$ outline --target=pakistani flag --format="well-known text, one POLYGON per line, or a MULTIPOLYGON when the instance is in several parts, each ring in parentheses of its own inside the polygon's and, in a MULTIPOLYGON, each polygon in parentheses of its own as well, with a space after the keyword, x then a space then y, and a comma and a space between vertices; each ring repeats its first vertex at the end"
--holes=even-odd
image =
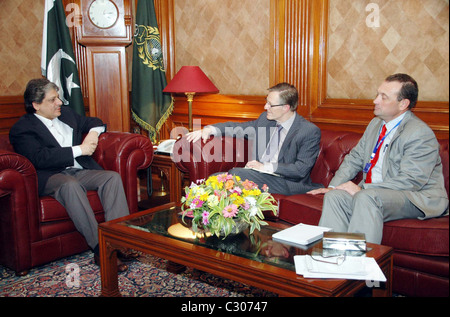
POLYGON ((149 132, 149 136, 154 143, 157 141, 159 132, 164 123, 173 111, 173 100, 170 94, 163 93, 163 89, 167 85, 161 44, 161 40, 156 18, 153 0, 138 0, 136 12, 136 28, 134 36, 133 45, 132 84, 132 117, 141 127, 149 132))
POLYGON ((69 106, 75 111, 81 115, 85 115, 83 99, 80 87, 80 82, 74 56, 71 38, 66 22, 66 17, 62 0, 45 0, 45 9, 42 50, 41 65, 42 75, 46 77, 60 88, 59 92, 60 98, 64 104, 69 106))

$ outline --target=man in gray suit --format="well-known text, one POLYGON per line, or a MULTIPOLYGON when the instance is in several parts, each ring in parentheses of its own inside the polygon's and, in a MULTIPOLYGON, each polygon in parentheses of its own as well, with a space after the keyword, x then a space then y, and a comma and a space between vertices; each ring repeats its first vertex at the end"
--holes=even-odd
MULTIPOLYGON (((27 85, 24 95, 26 113, 10 130, 10 140, 16 152, 28 158, 35 167, 37 174, 39 195, 50 195, 63 205, 78 231, 84 236, 88 244, 94 252, 96 263, 98 263, 98 225, 86 194, 86 190, 97 190, 100 199, 104 208, 106 221, 118 218, 129 214, 128 207, 120 175, 113 171, 105 171, 97 164, 91 156, 97 147, 99 135, 105 131, 105 127, 100 119, 92 117, 84 117, 77 114, 68 107, 62 105, 58 92, 58 86, 44 78, 31 80, 27 85)), ((118 271, 123 271, 128 267, 119 261, 118 271)), ((121 252, 119 256, 126 258, 121 252)))
POLYGON ((407 218, 418 218, 422 219, 439 216, 448 213, 448 199, 444 184, 441 159, 439 153, 439 145, 433 131, 410 111, 415 107, 418 95, 418 86, 415 80, 405 73, 388 76, 378 89, 374 111, 375 117, 369 124, 360 141, 346 157, 330 183, 329 187, 310 191, 310 194, 325 194, 322 214, 319 225, 329 227, 338 232, 354 232, 365 233, 367 242, 382 243, 383 222, 407 218), (364 174, 363 180, 357 185, 351 181, 362 170, 364 174))
POLYGON ((261 188, 266 184, 269 188, 269 192, 290 195, 303 193, 320 186, 312 184, 310 177, 310 172, 319 153, 321 133, 319 128, 296 113, 298 102, 298 92, 295 87, 287 83, 281 83, 269 89, 266 103, 264 107, 266 111, 260 115, 257 120, 240 123, 232 122, 221 123, 208 126, 201 130, 192 132, 187 135, 188 141, 195 142, 201 138, 205 141, 212 135, 224 135, 240 137, 246 137, 253 141, 253 158, 246 164, 246 168, 235 168, 229 171, 230 173, 252 181, 261 188))

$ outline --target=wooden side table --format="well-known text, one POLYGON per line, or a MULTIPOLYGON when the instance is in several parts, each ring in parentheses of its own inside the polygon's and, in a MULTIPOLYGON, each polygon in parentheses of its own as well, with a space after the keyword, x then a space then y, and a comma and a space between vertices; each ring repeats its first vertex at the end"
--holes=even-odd
MULTIPOLYGON (((162 203, 170 203, 168 202, 180 203, 181 199, 182 191, 184 187, 187 174, 181 172, 172 160, 170 155, 162 154, 154 154, 153 161, 147 174, 147 185, 149 198, 140 202, 140 209, 147 209, 154 205, 157 196, 156 192, 158 189, 153 183, 152 176, 157 175, 159 178, 161 175, 161 181, 164 187, 164 191, 167 191, 167 195, 162 200, 160 196, 158 199, 162 203)), ((156 206, 161 203, 156 202, 156 206)))

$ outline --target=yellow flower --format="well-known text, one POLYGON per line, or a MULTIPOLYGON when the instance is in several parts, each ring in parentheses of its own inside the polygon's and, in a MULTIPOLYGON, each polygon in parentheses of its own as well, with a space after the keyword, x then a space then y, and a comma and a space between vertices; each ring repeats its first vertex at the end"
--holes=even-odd
POLYGON ((231 200, 234 204, 240 206, 238 205, 242 205, 244 202, 244 198, 240 196, 236 193, 234 193, 229 196, 231 200))
POLYGON ((249 196, 258 196, 262 193, 261 192, 259 189, 255 189, 249 190, 243 189, 243 193, 244 197, 249 196))

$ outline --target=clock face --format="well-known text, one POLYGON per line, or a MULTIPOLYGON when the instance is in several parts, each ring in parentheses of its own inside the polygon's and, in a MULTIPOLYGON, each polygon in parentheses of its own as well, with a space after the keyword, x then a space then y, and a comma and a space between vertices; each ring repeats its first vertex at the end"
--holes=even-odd
POLYGON ((108 28, 114 25, 118 18, 118 10, 114 3, 108 0, 94 0, 88 10, 89 17, 93 24, 100 28, 108 28))

